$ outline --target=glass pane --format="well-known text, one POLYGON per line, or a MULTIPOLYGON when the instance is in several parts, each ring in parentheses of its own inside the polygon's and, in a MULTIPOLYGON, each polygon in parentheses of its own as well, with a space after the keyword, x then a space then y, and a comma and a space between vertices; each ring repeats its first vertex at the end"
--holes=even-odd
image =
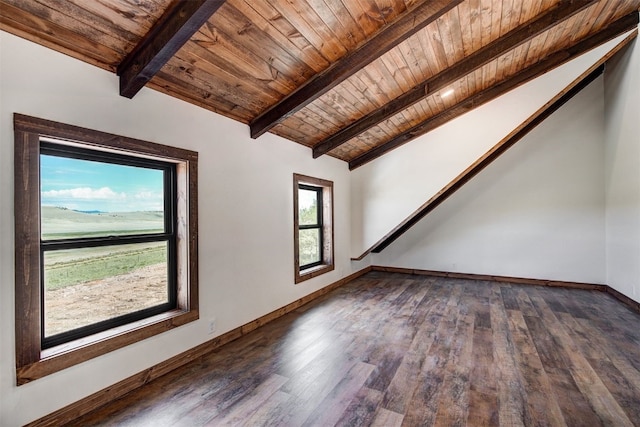
POLYGON ((318 192, 305 189, 298 189, 298 219, 300 225, 313 225, 318 224, 318 192))
POLYGON ((321 261, 320 234, 320 229, 306 229, 304 230, 299 230, 299 265, 302 266, 321 261))
POLYGON ((144 234, 164 232, 164 171, 155 169, 98 162, 43 154, 40 156, 41 164, 41 231, 43 240, 131 234, 144 234))
POLYGON ((44 254, 44 328, 46 337, 168 302, 167 242, 154 242, 115 246, 49 251, 44 254))

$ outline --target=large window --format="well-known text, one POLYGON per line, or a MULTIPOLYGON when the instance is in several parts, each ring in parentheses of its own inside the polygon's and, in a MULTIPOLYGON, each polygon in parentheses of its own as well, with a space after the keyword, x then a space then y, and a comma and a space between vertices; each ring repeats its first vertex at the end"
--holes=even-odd
POLYGON ((15 147, 16 182, 15 203, 16 245, 16 317, 17 379, 21 384, 198 318, 197 301, 197 153, 28 117, 16 115, 14 120, 16 140, 15 147))
POLYGON ((40 173, 41 285, 43 296, 42 348, 48 348, 172 309, 176 308, 175 232, 176 178, 174 163, 120 155, 70 146, 61 141, 42 138, 40 145, 40 173))
POLYGON ((325 180, 294 174, 294 226, 295 282, 297 283, 334 269, 333 258, 333 209, 332 205, 333 193, 333 183, 325 180))

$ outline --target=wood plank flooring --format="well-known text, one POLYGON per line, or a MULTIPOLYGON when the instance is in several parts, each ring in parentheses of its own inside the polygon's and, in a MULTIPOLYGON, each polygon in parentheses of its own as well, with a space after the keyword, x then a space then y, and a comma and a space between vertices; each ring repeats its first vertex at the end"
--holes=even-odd
POLYGON ((70 424, 80 426, 220 426, 225 425, 268 426, 487 426, 491 425, 510 426, 640 426, 640 316, 604 292, 376 272, 372 272, 180 369, 158 379, 115 402, 70 424))

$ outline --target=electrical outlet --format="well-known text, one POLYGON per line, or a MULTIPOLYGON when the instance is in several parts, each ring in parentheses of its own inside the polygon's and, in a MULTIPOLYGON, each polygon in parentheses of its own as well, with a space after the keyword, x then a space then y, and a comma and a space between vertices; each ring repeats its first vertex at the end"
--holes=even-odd
POLYGON ((209 318, 208 329, 208 334, 210 335, 216 332, 216 323, 215 318, 211 318, 210 320, 209 318))

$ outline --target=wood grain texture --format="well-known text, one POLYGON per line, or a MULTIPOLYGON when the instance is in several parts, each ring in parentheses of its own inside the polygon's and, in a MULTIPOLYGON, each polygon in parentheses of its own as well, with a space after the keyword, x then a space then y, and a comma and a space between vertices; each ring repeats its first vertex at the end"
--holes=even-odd
MULTIPOLYGON (((314 300, 322 297, 339 287, 371 271, 371 267, 367 267, 306 296, 243 325, 165 361, 151 367, 104 389, 35 421, 28 425, 32 427, 60 426, 86 414, 100 407, 115 401, 128 393, 138 389, 147 383, 176 370, 216 350, 222 346, 248 334, 257 329, 297 309, 303 310, 305 305, 314 300)), ((249 340, 245 345, 252 345, 255 340, 249 340)), ((307 334, 313 339, 313 334, 307 334)))
POLYGON ((18 126, 14 130, 15 134, 14 153, 14 194, 21 195, 17 199, 15 205, 15 305, 16 367, 28 366, 40 360, 41 327, 40 282, 41 282, 40 227, 39 166, 40 162, 39 137, 30 132, 26 132, 18 126), (36 164, 36 168, 28 166, 36 164))
POLYGON ((356 71, 368 64, 429 24, 460 2, 462 0, 448 1, 450 2, 438 0, 424 3, 413 9, 411 14, 406 15, 378 33, 352 53, 342 59, 298 88, 291 94, 254 119, 250 124, 252 138, 257 138, 280 121, 328 91, 349 77, 356 71))
POLYGON ((625 32, 638 26, 638 13, 634 12, 616 21, 601 31, 583 40, 569 48, 554 52, 533 65, 501 80, 494 82, 486 88, 452 105, 443 107, 440 112, 406 129, 398 135, 383 143, 373 147, 367 151, 349 161, 349 166, 352 170, 374 160, 392 150, 428 132, 437 128, 461 115, 478 107, 515 88, 542 75, 625 32))
MULTIPOLYGON (((584 32, 577 22, 585 15, 594 13, 590 7, 567 20, 566 25, 560 29, 560 23, 556 28, 563 34, 570 28, 570 32, 560 36, 553 42, 546 43, 553 31, 547 31, 511 50, 501 52, 494 61, 462 77, 448 86, 456 91, 448 98, 444 99, 440 90, 425 97, 424 85, 420 90, 405 92, 402 96, 407 98, 408 104, 418 99, 425 98, 413 106, 384 119, 389 114, 403 107, 402 105, 386 104, 381 107, 379 114, 374 113, 375 109, 371 109, 367 115, 357 115, 344 127, 345 133, 337 137, 335 147, 327 153, 350 162, 350 168, 354 168, 385 154, 395 148, 429 132, 441 125, 495 98, 501 89, 508 90, 518 86, 509 84, 528 75, 527 80, 532 79, 554 68, 541 69, 541 63, 548 62, 548 58, 564 55, 576 48, 578 44, 590 38, 595 39, 601 33, 607 32, 615 21, 610 21, 592 32, 584 32), (346 143, 338 145, 348 139, 346 143)), ((316 138, 313 147, 326 141, 316 138)), ((450 65, 445 72, 454 69, 450 65)), ((623 17, 616 14, 616 20, 623 17)), ((637 25, 627 27, 627 31, 637 25)))
POLYGON ((221 6, 225 0, 178 0, 163 15, 139 43, 123 60, 118 66, 117 73, 120 77, 120 95, 131 98, 136 94, 221 6))
POLYGON ((250 125, 249 132, 255 136, 267 131, 313 149, 314 155, 325 154, 354 164, 368 158, 373 159, 500 95, 519 78, 534 78, 544 71, 539 64, 572 51, 585 40, 602 34, 621 18, 639 11, 640 0, 467 0, 445 1, 415 0, 229 0, 198 0, 180 2, 172 0, 0 0, 0 29, 110 71, 124 70, 132 52, 142 53, 155 25, 178 4, 193 6, 209 4, 219 8, 195 30, 185 43, 151 42, 160 59, 161 46, 173 46, 173 50, 148 73, 142 65, 126 79, 225 116, 250 125), (455 93, 445 98, 441 93, 451 87, 455 93))
MULTIPOLYGON (((531 20, 523 23, 497 39, 473 52, 469 53, 442 71, 426 79, 378 109, 370 113, 313 147, 313 156, 318 157, 334 149, 350 139, 416 103, 430 94, 439 91, 501 56, 503 52, 512 50, 551 27, 568 18, 594 3, 595 1, 561 3, 531 20)), ((463 45, 461 40, 458 44, 463 45)))
POLYGON ((388 426, 411 425, 590 425, 638 425, 640 418, 637 404, 640 394, 640 316, 602 291, 525 285, 521 284, 372 271, 210 353, 200 355, 181 368, 157 378, 119 400, 71 422, 67 425, 291 425, 371 425, 388 426))

